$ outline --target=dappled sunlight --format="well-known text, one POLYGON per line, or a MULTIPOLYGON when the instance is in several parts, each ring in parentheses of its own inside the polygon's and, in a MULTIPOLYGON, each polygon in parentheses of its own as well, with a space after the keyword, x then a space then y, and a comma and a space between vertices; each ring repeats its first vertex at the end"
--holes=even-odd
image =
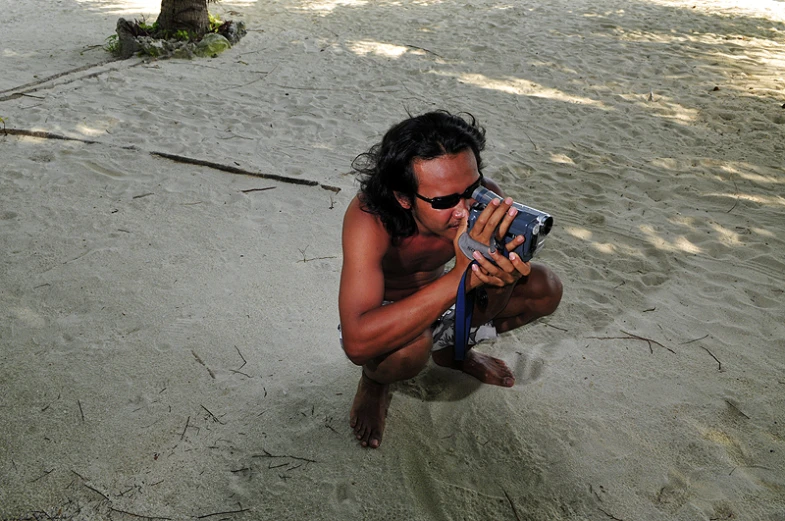
POLYGON ((497 79, 476 73, 467 73, 459 74, 442 71, 429 71, 430 73, 445 76, 453 76, 461 83, 467 84, 485 89, 494 90, 510 94, 530 96, 577 104, 587 105, 606 110, 611 110, 603 103, 593 99, 569 94, 561 90, 549 87, 527 80, 516 78, 497 79))
POLYGON ((161 0, 74 0, 79 4, 88 9, 104 11, 110 14, 120 16, 129 16, 142 14, 151 14, 158 15, 161 5, 161 0))
POLYGON ((365 0, 319 0, 315 1, 305 2, 300 9, 328 13, 339 7, 359 7, 366 6, 369 2, 365 0))
POLYGON ((684 216, 678 214, 673 216, 668 219, 671 223, 683 226, 690 227, 694 227, 696 223, 694 218, 690 217, 684 216))
POLYGON ((106 134, 106 130, 87 126, 88 125, 82 124, 78 124, 75 128, 78 132, 85 136, 94 137, 106 134))
POLYGON ((668 119, 680 124, 692 124, 698 119, 700 112, 696 109, 689 108, 669 98, 651 92, 644 95, 639 93, 629 94, 622 94, 620 97, 635 104, 644 110, 653 112, 656 116, 664 119, 668 119))
POLYGON ((569 157, 564 154, 552 153, 550 155, 550 160, 555 163, 564 164, 568 164, 575 165, 574 161, 569 157))
POLYGON ((566 227, 565 232, 574 237, 579 239, 586 240, 586 241, 591 240, 592 234, 590 230, 584 228, 570 227, 566 227))
MULTIPOLYGON (((779 178, 773 175, 769 175, 761 174, 744 170, 732 165, 723 165, 721 169, 732 175, 738 176, 739 178, 750 181, 757 184, 785 184, 785 176, 782 172, 779 178)), ((755 167, 750 165, 750 169, 755 167)))
MULTIPOLYGON (((724 161, 720 162, 711 158, 702 158, 698 157, 688 161, 667 157, 661 157, 650 160, 650 164, 656 168, 673 171, 692 171, 697 168, 703 169, 707 175, 720 182, 730 182, 734 179, 748 181, 755 184, 767 185, 776 184, 785 184, 785 171, 776 168, 742 162, 724 161)), ((736 198, 737 194, 720 194, 725 197, 736 198)))
POLYGON ((737 199, 762 205, 785 206, 785 197, 777 195, 763 195, 745 194, 723 193, 708 193, 704 196, 711 197, 715 197, 726 198, 730 200, 735 200, 737 199))
POLYGON ((749 35, 735 35, 711 33, 702 33, 698 32, 658 33, 633 29, 629 29, 618 35, 620 41, 635 43, 656 43, 661 44, 686 43, 699 44, 709 46, 717 46, 727 44, 729 39, 738 45, 747 46, 757 51, 758 50, 771 47, 776 48, 778 44, 768 39, 760 38, 749 35))
POLYGON ((390 58, 399 58, 411 50, 404 46, 403 46, 372 41, 356 41, 348 44, 349 49, 356 54, 362 56, 373 54, 390 58))
POLYGON ((769 230, 764 229, 755 227, 751 228, 751 230, 754 233, 763 237, 771 238, 775 238, 776 236, 774 233, 769 230))
POLYGON ((648 225, 641 225, 639 228, 644 234, 649 243, 658 249, 671 252, 684 252, 694 254, 702 253, 702 249, 689 241, 686 237, 682 236, 677 237, 672 241, 667 240, 658 235, 652 226, 648 225))
POLYGON ((7 48, 2 49, 2 56, 10 58, 22 58, 35 56, 36 51, 31 51, 23 53, 13 49, 7 48))
POLYGON ((717 223, 710 223, 709 226, 716 232, 721 243, 727 246, 738 246, 742 244, 742 242, 740 239, 740 234, 724 227, 717 223))
MULTIPOLYGON (((404 2, 400 0, 392 0, 383 2, 378 0, 371 2, 367 0, 310 0, 302 3, 299 9, 319 12, 327 14, 340 7, 357 7, 372 6, 377 7, 381 4, 387 6, 400 7, 411 6, 426 7, 443 3, 444 0, 417 0, 404 2)), ((232 3, 238 3, 233 1, 232 3)))
POLYGON ((766 56, 759 56, 758 58, 762 63, 768 67, 775 69, 785 69, 785 54, 770 54, 766 56))
POLYGON ((612 254, 617 253, 618 249, 616 245, 612 243, 598 243, 594 242, 596 243, 592 243, 592 247, 602 253, 608 254, 612 254))
POLYGON ((592 240, 593 233, 589 229, 577 227, 569 226, 564 229, 567 234, 589 243, 589 247, 601 253, 609 255, 620 254, 631 257, 639 257, 644 254, 640 249, 631 247, 620 243, 603 243, 592 240))
POLYGON ((703 0, 700 4, 686 3, 682 0, 647 0, 649 3, 674 8, 695 11, 715 16, 718 15, 737 16, 756 17, 768 19, 774 21, 785 21, 785 4, 780 0, 703 0))

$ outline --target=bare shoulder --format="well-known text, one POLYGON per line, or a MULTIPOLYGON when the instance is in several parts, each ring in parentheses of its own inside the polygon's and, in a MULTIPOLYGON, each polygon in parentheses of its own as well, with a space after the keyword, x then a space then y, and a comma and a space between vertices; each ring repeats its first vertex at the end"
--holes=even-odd
POLYGON ((350 203, 344 215, 343 228, 343 241, 344 255, 348 254, 347 249, 352 253, 361 253, 350 251, 359 248, 363 251, 373 250, 377 253, 379 262, 391 243, 391 238, 381 221, 377 216, 364 210, 358 196, 355 196, 350 203))
POLYGON ((482 185, 486 187, 486 188, 503 197, 506 197, 501 187, 491 178, 486 176, 482 181, 482 185))

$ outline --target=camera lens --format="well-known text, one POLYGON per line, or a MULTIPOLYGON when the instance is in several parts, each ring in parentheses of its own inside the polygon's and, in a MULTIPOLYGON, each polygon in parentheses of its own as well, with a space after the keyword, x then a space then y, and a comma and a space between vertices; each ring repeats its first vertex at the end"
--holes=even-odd
POLYGON ((553 219, 550 215, 549 217, 548 215, 542 224, 542 229, 537 233, 541 233, 543 236, 548 234, 550 231, 553 225, 553 219))

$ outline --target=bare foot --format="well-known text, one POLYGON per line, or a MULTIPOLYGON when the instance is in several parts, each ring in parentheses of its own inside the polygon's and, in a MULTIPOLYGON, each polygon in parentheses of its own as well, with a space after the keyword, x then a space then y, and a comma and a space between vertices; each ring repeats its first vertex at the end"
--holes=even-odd
POLYGON ((515 382, 515 378, 512 372, 504 361, 476 351, 472 349, 467 353, 464 361, 460 362, 454 361, 453 354, 451 349, 442 349, 433 353, 432 358, 436 364, 445 367, 449 367, 463 372, 478 379, 484 383, 506 387, 512 387, 515 382))
POLYGON ((367 377, 363 371, 350 414, 350 425, 353 429, 357 438, 363 447, 378 448, 381 444, 385 422, 390 400, 389 385, 376 382, 367 377))

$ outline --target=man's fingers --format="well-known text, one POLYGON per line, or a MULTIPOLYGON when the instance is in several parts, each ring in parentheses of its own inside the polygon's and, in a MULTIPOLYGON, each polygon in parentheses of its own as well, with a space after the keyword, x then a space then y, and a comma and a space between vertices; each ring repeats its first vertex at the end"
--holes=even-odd
POLYGON ((490 214, 483 230, 483 237, 489 240, 494 236, 494 232, 498 231, 502 236, 506 233, 509 223, 503 230, 500 225, 509 215, 509 211, 513 201, 512 199, 508 197, 503 201, 494 200, 497 202, 494 212, 490 214))
POLYGON ((480 266, 477 264, 473 264, 472 269, 473 275, 484 284, 487 285, 501 287, 505 284, 497 277, 491 275, 480 266))
POLYGON ((463 255, 459 246, 459 240, 462 235, 467 232, 468 224, 468 215, 462 210, 460 217, 460 223, 457 230, 453 243, 456 255, 463 255))
POLYGON ((510 261, 517 271, 523 276, 528 276, 531 272, 531 266, 529 262, 523 262, 518 255, 514 253, 510 253, 510 261))
POLYGON ((460 236, 461 235, 467 231, 468 225, 468 215, 464 212, 463 211, 462 214, 460 223, 456 237, 460 236))
MULTIPOLYGON (((479 215, 471 231, 471 235, 474 239, 488 244, 502 221, 508 213, 513 201, 509 197, 502 201, 498 199, 493 199, 479 215)), ((501 232, 506 233, 509 224, 507 224, 501 232)), ((513 217, 510 217, 510 222, 513 217)))
POLYGON ((512 252, 513 251, 525 242, 525 237, 522 235, 518 235, 512 240, 505 244, 505 246, 508 252, 512 252))
POLYGON ((484 237, 486 243, 490 237, 489 234, 486 238, 486 227, 489 220, 495 210, 498 206, 499 202, 498 200, 492 200, 485 208, 476 219, 471 231, 471 236, 476 240, 482 240, 484 237))
POLYGON ((478 252, 474 252, 473 256, 478 265, 488 274, 489 280, 483 280, 486 284, 490 284, 496 286, 502 286, 514 282, 514 277, 510 274, 515 272, 515 269, 508 259, 496 251, 490 254, 493 258, 491 261, 478 252))
MULTIPOLYGON (((518 210, 514 207, 510 206, 507 210, 497 229, 497 233, 496 235, 499 240, 503 240, 514 220, 518 213, 518 210)), ((512 203, 512 199, 508 198, 511 205, 512 203)))

